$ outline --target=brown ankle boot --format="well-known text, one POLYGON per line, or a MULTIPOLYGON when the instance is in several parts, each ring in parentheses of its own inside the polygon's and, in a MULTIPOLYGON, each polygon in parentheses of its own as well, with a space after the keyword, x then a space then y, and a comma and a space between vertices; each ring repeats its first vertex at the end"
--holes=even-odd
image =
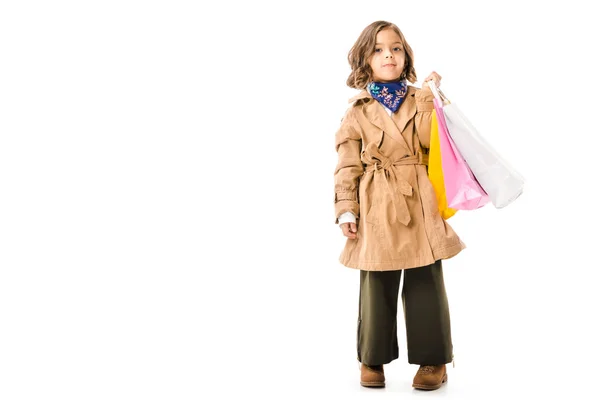
POLYGON ((365 387, 385 387, 385 377, 384 372, 383 365, 375 366, 368 366, 364 364, 361 364, 361 377, 360 384, 365 387))
POLYGON ((447 382, 448 376, 447 378, 446 367, 444 363, 443 365, 431 366, 420 366, 420 367, 415 376, 413 382, 413 387, 418 389, 427 390, 433 390, 437 389, 441 387, 443 383, 447 382))

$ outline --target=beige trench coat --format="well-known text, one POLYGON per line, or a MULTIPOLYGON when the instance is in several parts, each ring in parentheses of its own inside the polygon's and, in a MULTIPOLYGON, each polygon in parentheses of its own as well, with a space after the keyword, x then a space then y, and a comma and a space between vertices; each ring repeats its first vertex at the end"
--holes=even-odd
POLYGON ((459 253, 466 246, 446 221, 440 216, 434 190, 429 180, 426 167, 433 108, 433 96, 429 88, 423 90, 410 85, 406 97, 399 110, 390 117, 382 105, 365 90, 350 100, 352 104, 348 110, 335 137, 335 147, 338 154, 338 162, 334 173, 336 225, 341 214, 351 210, 357 217, 357 239, 348 239, 339 259, 342 264, 351 268, 374 271, 382 271, 412 268, 431 264, 439 259, 447 259, 459 253))

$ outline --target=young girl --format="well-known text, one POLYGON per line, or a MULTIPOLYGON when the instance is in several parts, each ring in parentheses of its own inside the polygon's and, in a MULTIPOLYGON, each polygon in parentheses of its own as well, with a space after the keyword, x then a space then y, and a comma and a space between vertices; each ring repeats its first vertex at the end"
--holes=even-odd
POLYGON ((406 84, 416 82, 413 53, 398 27, 390 22, 376 21, 365 28, 347 56, 352 69, 346 85, 363 90, 353 98, 335 138, 338 161, 334 175, 336 221, 348 239, 339 259, 343 265, 360 270, 360 285, 357 339, 357 357, 361 365, 361 385, 368 387, 385 387, 384 365, 398 358, 397 323, 397 302, 402 270, 404 274, 402 293, 409 363, 420 366, 413 380, 413 387, 428 390, 438 389, 447 380, 446 367, 453 359, 449 311, 443 277, 441 261, 459 253, 466 246, 439 213, 434 190, 428 178, 427 165, 433 96, 426 82, 432 79, 438 87, 441 77, 433 71, 426 79, 422 89, 406 84))

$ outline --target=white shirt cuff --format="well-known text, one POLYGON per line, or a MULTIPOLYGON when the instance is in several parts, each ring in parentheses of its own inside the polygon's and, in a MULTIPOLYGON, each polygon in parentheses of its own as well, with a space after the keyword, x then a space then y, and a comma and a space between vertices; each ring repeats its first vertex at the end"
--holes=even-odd
POLYGON ((352 212, 348 211, 340 215, 340 216, 338 219, 338 223, 341 224, 349 222, 356 223, 356 217, 352 212))

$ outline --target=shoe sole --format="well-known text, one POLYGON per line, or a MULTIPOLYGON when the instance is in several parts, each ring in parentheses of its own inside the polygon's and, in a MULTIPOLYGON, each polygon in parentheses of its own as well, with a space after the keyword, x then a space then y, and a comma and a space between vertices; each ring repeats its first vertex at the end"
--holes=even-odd
POLYGON ((364 382, 362 381, 360 382, 361 386, 371 388, 378 388, 385 387, 385 382, 364 382))
POLYGON ((448 378, 447 374, 445 374, 443 378, 441 383, 437 385, 431 385, 413 384, 412 386, 417 389, 424 390, 435 390, 440 388, 443 384, 447 382, 448 378))

